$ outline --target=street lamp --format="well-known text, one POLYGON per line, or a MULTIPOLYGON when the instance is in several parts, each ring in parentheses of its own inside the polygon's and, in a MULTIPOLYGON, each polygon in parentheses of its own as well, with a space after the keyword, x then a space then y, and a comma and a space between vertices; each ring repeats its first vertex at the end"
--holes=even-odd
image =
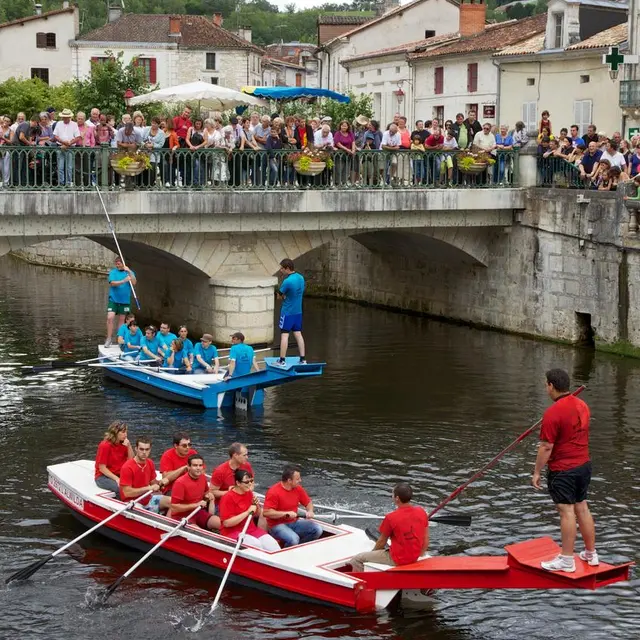
POLYGON ((135 98, 135 93, 129 88, 128 88, 123 95, 125 104, 128 108, 130 105, 130 101, 134 96, 135 98))

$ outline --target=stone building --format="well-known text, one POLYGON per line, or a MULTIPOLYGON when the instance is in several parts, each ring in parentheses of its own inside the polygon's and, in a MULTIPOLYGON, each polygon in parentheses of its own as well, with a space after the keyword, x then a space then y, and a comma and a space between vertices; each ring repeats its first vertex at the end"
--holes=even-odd
POLYGON ((79 78, 89 75, 92 62, 98 62, 107 56, 107 51, 123 52, 125 64, 134 59, 138 65, 144 67, 149 83, 165 87, 199 80, 238 89, 244 85, 262 85, 262 57, 265 51, 250 42, 250 32, 241 37, 223 28, 222 14, 215 14, 211 19, 205 16, 185 15, 133 14, 119 15, 111 10, 109 23, 76 39, 72 44, 74 53, 72 75, 79 78))
POLYGON ((495 54, 494 59, 500 70, 500 119, 511 124, 521 119, 529 130, 535 130, 543 110, 550 111, 554 134, 562 128, 576 123, 584 134, 588 124, 595 123, 597 130, 610 134, 622 128, 622 113, 618 103, 619 81, 610 79, 609 68, 601 60, 612 45, 621 48, 627 40, 626 3, 603 0, 582 0, 578 2, 555 0, 550 5, 544 32, 495 54))
POLYGON ((0 82, 12 77, 19 78, 39 78, 48 84, 55 85, 69 79, 72 62, 72 49, 68 43, 76 38, 79 31, 79 14, 78 7, 65 1, 61 9, 46 12, 42 12, 42 4, 35 4, 35 15, 0 24, 0 82))

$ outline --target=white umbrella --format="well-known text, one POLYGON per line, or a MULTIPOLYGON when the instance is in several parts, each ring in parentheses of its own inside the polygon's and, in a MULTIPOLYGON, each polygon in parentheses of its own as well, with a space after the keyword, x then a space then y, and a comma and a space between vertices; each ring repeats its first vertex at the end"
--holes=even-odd
POLYGON ((165 103, 173 103, 198 102, 200 106, 212 110, 225 111, 240 106, 253 105, 251 106, 269 107, 269 103, 261 99, 221 86, 199 81, 184 84, 157 90, 149 93, 131 98, 129 102, 130 106, 160 102, 165 103))

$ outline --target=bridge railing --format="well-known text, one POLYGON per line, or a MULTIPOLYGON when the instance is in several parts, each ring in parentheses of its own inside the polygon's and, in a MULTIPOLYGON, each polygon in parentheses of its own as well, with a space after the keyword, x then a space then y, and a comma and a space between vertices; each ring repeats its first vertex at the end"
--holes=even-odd
POLYGON ((16 190, 91 190, 96 184, 104 189, 201 190, 247 190, 335 189, 348 190, 366 188, 376 189, 471 188, 497 188, 517 186, 518 156, 517 151, 498 151, 486 160, 476 161, 465 151, 359 151, 352 155, 342 151, 329 152, 325 161, 319 163, 295 150, 228 150, 218 148, 188 149, 154 149, 145 154, 149 166, 133 177, 135 161, 123 158, 123 151, 106 146, 92 148, 82 147, 64 149, 48 146, 10 147, 0 146, 0 180, 2 188, 16 190))
POLYGON ((590 184, 590 180, 581 178, 580 172, 577 166, 573 163, 569 162, 563 158, 551 156, 546 158, 539 156, 536 161, 537 165, 537 185, 545 187, 570 188, 578 188, 582 189, 589 188, 590 184))

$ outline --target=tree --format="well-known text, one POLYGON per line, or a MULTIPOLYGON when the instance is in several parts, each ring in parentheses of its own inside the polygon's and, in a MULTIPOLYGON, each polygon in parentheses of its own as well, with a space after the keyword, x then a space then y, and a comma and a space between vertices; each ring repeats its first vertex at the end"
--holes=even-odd
POLYGON ((135 66, 134 61, 125 66, 123 62, 123 51, 115 55, 110 51, 106 51, 104 55, 110 59, 106 61, 92 63, 90 76, 83 80, 75 80, 75 95, 80 108, 86 110, 97 107, 103 112, 113 114, 117 116, 125 111, 124 93, 130 88, 136 95, 149 92, 150 88, 145 75, 144 68, 135 66))
POLYGON ((322 99, 321 108, 321 115, 332 117, 332 127, 337 127, 338 123, 343 120, 347 120, 349 123, 353 123, 354 119, 359 115, 364 115, 370 118, 374 116, 373 112, 372 99, 369 94, 356 94, 350 91, 348 94, 351 99, 350 103, 342 103, 335 100, 322 99))
POLYGON ((0 84, 0 113, 8 115, 14 119, 16 115, 20 111, 24 112, 27 118, 45 109, 49 106, 48 102, 49 98, 49 86, 37 78, 31 79, 21 79, 11 78, 0 84))

